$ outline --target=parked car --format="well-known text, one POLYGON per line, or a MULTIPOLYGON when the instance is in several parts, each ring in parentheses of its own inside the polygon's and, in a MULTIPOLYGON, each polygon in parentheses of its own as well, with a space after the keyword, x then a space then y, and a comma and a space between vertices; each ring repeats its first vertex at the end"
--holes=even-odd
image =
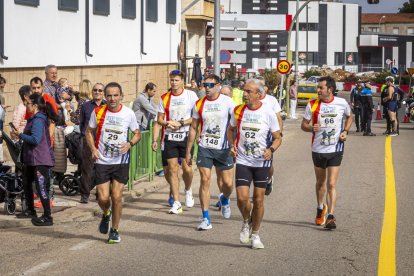
POLYGON ((314 84, 318 83, 318 82, 321 77, 322 76, 312 76, 308 78, 307 81, 309 83, 316 83, 314 84))
POLYGON ((317 89, 317 85, 313 83, 303 83, 298 85, 298 105, 305 105, 312 99, 316 99, 318 96, 317 89))

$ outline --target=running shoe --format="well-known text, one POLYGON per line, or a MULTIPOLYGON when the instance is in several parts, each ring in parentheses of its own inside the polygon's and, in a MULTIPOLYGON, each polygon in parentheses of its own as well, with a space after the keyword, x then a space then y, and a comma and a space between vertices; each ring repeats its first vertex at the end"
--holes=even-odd
POLYGON ((52 226, 53 224, 53 218, 49 216, 42 215, 41 217, 33 217, 31 221, 33 225, 38 226, 52 226))
POLYGON ((103 234, 107 234, 109 230, 109 225, 111 217, 111 211, 109 208, 109 212, 106 216, 103 212, 102 217, 99 226, 99 232, 103 234))
POLYGON ((207 218, 203 218, 203 219, 197 228, 198 231, 202 231, 212 229, 212 225, 208 219, 207 218))
POLYGON ((170 209, 168 213, 171 214, 181 214, 183 212, 182 207, 180 202, 176 201, 175 200, 171 209, 170 209))
POLYGON ((392 132, 388 135, 394 137, 399 135, 395 132, 392 132))
POLYGON ((264 246, 258 234, 252 234, 251 237, 252 249, 264 249, 264 246))
POLYGON ((266 196, 270 195, 273 189, 273 175, 270 180, 267 184, 265 194, 266 196))
POLYGON ((172 207, 174 203, 174 199, 172 195, 171 194, 169 195, 168 204, 171 208, 172 207))
POLYGON ((321 209, 317 208, 317 214, 315 220, 315 224, 318 225, 324 225, 326 221, 326 219, 327 205, 325 204, 323 204, 323 209, 321 209))
POLYGON ((190 189, 185 191, 185 203, 186 207, 190 208, 194 206, 194 199, 192 194, 192 190, 190 187, 190 189))
POLYGON ((336 229, 336 220, 334 216, 332 215, 328 215, 328 217, 326 221, 326 224, 324 228, 326 229, 333 230, 331 229, 336 229))
POLYGON ((221 208, 221 212, 223 216, 225 219, 229 219, 231 215, 230 202, 230 198, 229 201, 227 205, 222 205, 221 208))
POLYGON ((36 211, 33 210, 33 211, 27 209, 22 212, 23 213, 16 214, 16 218, 21 219, 31 218, 30 219, 37 217, 36 211))
POLYGON ((222 200, 220 200, 222 195, 224 194, 222 193, 221 192, 218 196, 218 200, 216 204, 215 203, 215 207, 216 207, 220 208, 218 209, 221 210, 221 205, 222 207, 221 201, 222 200))
POLYGON ((240 241, 242 244, 246 244, 250 243, 251 239, 251 234, 250 236, 251 228, 251 223, 247 222, 243 222, 240 234, 240 241))
POLYGON ((108 241, 109 245, 110 244, 120 243, 121 239, 119 234, 117 230, 112 228, 110 230, 108 241))

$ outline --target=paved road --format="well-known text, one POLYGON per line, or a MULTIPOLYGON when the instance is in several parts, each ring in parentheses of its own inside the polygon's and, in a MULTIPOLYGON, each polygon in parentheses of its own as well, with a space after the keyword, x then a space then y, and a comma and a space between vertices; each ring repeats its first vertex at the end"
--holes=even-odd
MULTIPOLYGON (((51 275, 184 275, 263 275, 377 275, 383 223, 386 175, 384 162, 386 137, 380 135, 373 137, 364 137, 352 131, 346 145, 345 154, 338 185, 337 219, 338 229, 334 231, 326 231, 313 224, 316 209, 313 170, 310 152, 310 135, 299 130, 300 120, 288 121, 282 146, 276 154, 275 169, 276 187, 272 194, 266 198, 264 222, 260 234, 266 248, 257 252, 239 243, 238 238, 241 225, 241 217, 237 209, 234 192, 231 199, 232 217, 225 221, 217 210, 212 211, 213 229, 204 233, 195 230, 201 215, 198 198, 198 175, 194 180, 195 207, 178 216, 167 214, 166 202, 168 189, 164 188, 126 203, 120 230, 122 241, 119 245, 109 245, 105 243, 106 236, 99 234, 97 228, 100 218, 85 215, 84 209, 70 219, 58 220, 52 228, 19 227, 0 230, 0 266, 2 275, 30 274, 51 275)), ((414 250, 413 236, 414 232, 413 199, 414 191, 412 176, 414 158, 410 153, 414 139, 414 124, 403 125, 400 137, 391 138, 397 201, 397 232, 395 243, 396 261, 397 275, 412 275, 414 250)), ((374 131, 381 134, 384 130, 383 123, 374 123, 374 131)), ((212 195, 217 195, 217 188, 213 184, 212 195)), ((215 202, 215 197, 211 202, 212 207, 215 202)))

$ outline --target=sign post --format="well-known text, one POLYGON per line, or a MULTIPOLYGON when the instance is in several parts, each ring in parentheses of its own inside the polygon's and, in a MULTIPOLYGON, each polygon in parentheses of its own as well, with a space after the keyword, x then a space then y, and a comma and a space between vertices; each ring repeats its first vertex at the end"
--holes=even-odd
MULTIPOLYGON (((285 78, 285 75, 289 73, 291 68, 291 64, 286 60, 279 60, 277 64, 277 71, 281 74, 281 78, 280 89, 279 95, 283 95, 283 86, 285 78)), ((286 95, 285 96, 286 98, 284 102, 285 104, 284 109, 288 114, 289 110, 289 102, 288 91, 286 91, 286 95)), ((279 97, 279 102, 280 106, 282 102, 282 98, 280 97, 279 97)), ((283 109, 282 105, 281 108, 283 109)))
POLYGON ((220 63, 223 64, 224 64, 228 63, 231 59, 231 53, 227 50, 221 50, 220 53, 220 63))

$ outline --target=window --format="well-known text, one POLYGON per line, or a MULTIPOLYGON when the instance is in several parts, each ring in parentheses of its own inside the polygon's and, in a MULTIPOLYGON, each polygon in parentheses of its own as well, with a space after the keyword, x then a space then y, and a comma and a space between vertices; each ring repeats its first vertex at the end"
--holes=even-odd
POLYGON ((414 35, 414 28, 410 27, 408 28, 407 29, 407 35, 414 35))
POLYGON ((378 33, 379 32, 379 28, 377 27, 368 27, 368 31, 370 32, 374 32, 378 33))
POLYGON ((171 24, 176 24, 176 14, 177 10, 176 6, 177 6, 176 0, 166 0, 167 11, 166 18, 166 23, 171 24))
POLYGON ((346 55, 346 65, 353 65, 358 64, 358 53, 351 52, 347 52, 346 55))
POLYGON ((97 15, 101 15, 108 16, 110 13, 110 1, 108 0, 94 0, 93 3, 93 14, 97 15))
POLYGON ((122 16, 123 18, 134 19, 136 18, 136 0, 123 0, 122 3, 122 16))
POLYGON ((393 34, 399 34, 399 28, 397 27, 393 27, 393 34))
POLYGON ((75 12, 79 10, 79 1, 77 0, 59 0, 58 3, 58 10, 72 11, 76 11, 75 12))
POLYGON ((147 21, 156 22, 158 21, 158 0, 146 0, 146 19, 147 21))
POLYGON ((334 65, 342 65, 344 64, 343 53, 341 52, 335 52, 335 56, 334 57, 335 61, 334 65))
POLYGON ((269 4, 267 0, 260 0, 260 2, 259 9, 261 14, 266 14, 268 12, 269 8, 269 4))
POLYGON ((260 53, 268 53, 270 50, 270 39, 269 35, 265 34, 260 34, 259 45, 260 45, 259 48, 260 53))
POLYGON ((30 6, 36 7, 39 6, 39 0, 14 0, 15 4, 25 5, 30 6))

